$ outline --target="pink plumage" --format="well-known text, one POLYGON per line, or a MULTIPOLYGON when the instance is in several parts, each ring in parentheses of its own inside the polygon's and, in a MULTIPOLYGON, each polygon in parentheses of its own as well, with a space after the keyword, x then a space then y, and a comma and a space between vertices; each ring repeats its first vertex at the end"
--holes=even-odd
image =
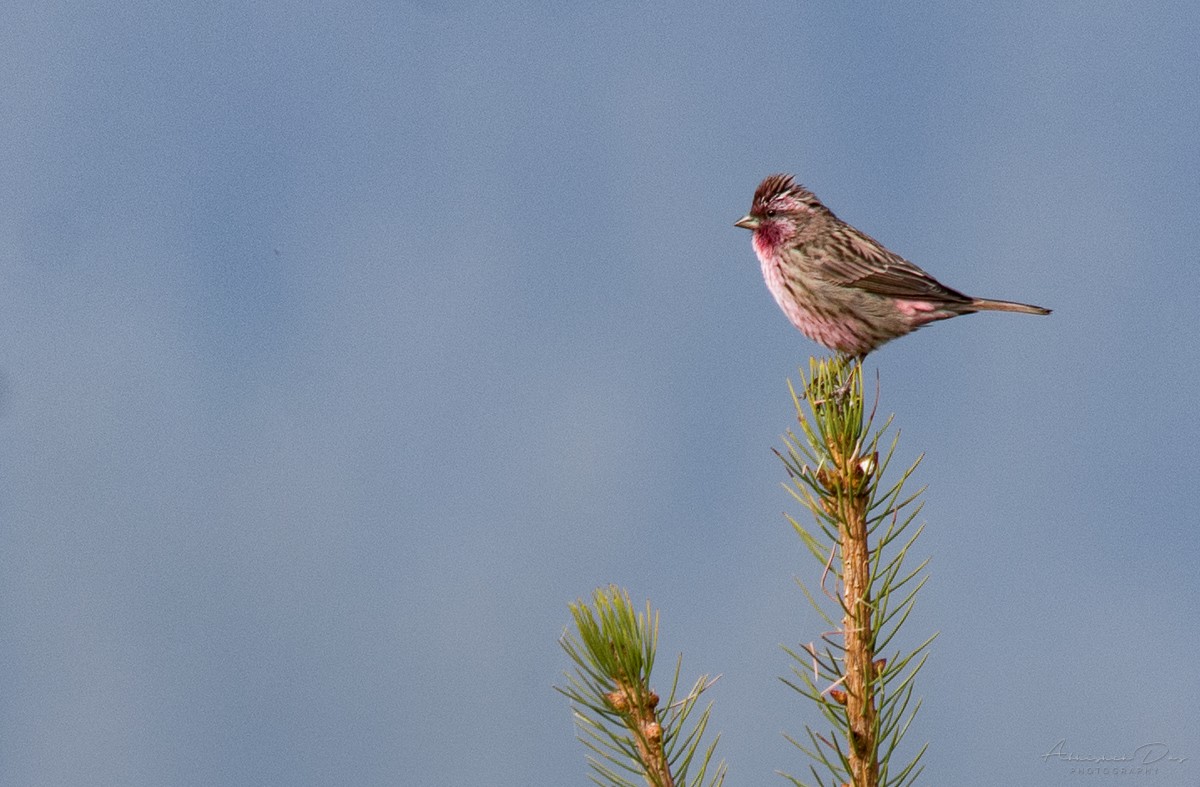
POLYGON ((969 297, 940 283, 924 271, 836 217, 818 198, 788 175, 778 174, 767 177, 756 190, 750 212, 734 225, 753 231, 752 245, 760 261, 767 287, 791 323, 808 337, 834 351, 861 358, 884 343, 934 321, 985 310, 1048 314, 1050 310, 1027 304, 969 297))

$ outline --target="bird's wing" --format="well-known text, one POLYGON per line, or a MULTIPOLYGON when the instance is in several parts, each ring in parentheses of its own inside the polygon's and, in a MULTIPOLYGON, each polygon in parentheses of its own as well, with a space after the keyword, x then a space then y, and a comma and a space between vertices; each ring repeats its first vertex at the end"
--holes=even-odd
POLYGON ((842 236, 845 242, 837 247, 837 252, 827 255, 819 268, 823 279, 845 286, 850 286, 883 296, 928 300, 969 303, 972 299, 964 294, 942 284, 915 265, 885 248, 873 239, 848 227, 849 232, 842 236))

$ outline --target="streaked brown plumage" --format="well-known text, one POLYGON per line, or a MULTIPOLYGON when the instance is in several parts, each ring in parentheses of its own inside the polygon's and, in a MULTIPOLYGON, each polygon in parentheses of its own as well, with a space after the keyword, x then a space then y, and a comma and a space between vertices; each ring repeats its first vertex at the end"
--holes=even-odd
POLYGON ((753 231, 753 246, 760 261, 767 286, 790 321, 807 336, 830 349, 860 358, 881 345, 931 322, 980 311, 1006 311, 1048 315, 1051 310, 1015 302, 973 298, 944 285, 924 271, 836 217, 817 197, 786 174, 768 176, 756 189, 750 213, 734 224, 753 231))

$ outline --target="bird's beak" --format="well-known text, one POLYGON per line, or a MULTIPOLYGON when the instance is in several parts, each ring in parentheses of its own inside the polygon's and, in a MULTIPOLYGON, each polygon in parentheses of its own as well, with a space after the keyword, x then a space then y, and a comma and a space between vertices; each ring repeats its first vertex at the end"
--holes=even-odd
POLYGON ((751 215, 746 215, 733 224, 734 226, 753 231, 759 227, 760 221, 755 217, 751 215))

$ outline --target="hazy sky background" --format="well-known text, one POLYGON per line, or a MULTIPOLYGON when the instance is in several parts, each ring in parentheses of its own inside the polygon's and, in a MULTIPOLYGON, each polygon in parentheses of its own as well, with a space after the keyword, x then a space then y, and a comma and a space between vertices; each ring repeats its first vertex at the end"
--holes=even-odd
POLYGON ((902 435, 898 463, 926 454, 914 481, 930 485, 917 554, 933 557, 908 638, 941 632, 917 687, 926 700, 908 741, 930 743, 925 784, 1195 784, 1200 777, 1197 452, 1197 206, 1200 202, 1200 7, 1194 3, 838 4, 273 3, 19 3, 0 11, 0 736, 2 785, 583 785, 587 770, 566 702, 551 689, 569 663, 557 645, 572 600, 614 581, 663 611, 662 664, 683 651, 686 675, 723 674, 712 695, 731 785, 780 784, 776 769, 803 775, 809 763, 780 736, 821 721, 813 706, 778 683, 789 663, 779 646, 813 640, 822 630, 792 580, 816 573, 781 512, 801 513, 781 488, 785 470, 771 452, 794 422, 786 382, 816 349, 787 323, 765 290, 747 233, 733 227, 763 175, 792 171, 837 213, 960 290, 1054 307, 1051 318, 986 314, 936 325, 870 357, 902 435), (1159 762, 1150 776, 1079 775, 1044 755, 1058 743, 1078 757, 1120 757, 1157 742, 1188 762, 1159 762))

